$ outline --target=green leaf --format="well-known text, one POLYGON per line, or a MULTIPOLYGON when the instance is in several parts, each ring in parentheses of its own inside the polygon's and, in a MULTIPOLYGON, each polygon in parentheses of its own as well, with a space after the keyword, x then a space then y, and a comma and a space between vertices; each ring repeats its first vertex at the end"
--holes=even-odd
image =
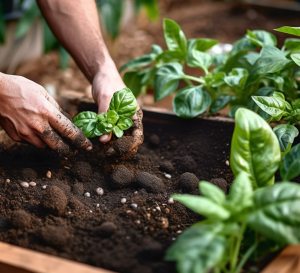
POLYGON ((129 61, 120 68, 119 71, 121 72, 126 69, 134 70, 138 68, 140 68, 146 66, 150 64, 154 61, 158 54, 150 53, 137 58, 135 58, 129 61))
POLYGON ((292 179, 296 178, 300 173, 300 144, 296 144, 286 155, 283 156, 281 165, 280 170, 280 175, 283 181, 289 181, 292 179))
POLYGON ((219 97, 212 103, 212 104, 210 108, 210 113, 214 113, 221 110, 227 106, 235 97, 230 95, 223 95, 219 97))
POLYGON ((284 79, 282 77, 275 74, 265 74, 263 77, 271 80, 274 81, 275 85, 276 86, 278 90, 283 91, 284 91, 284 79))
POLYGON ((244 87, 248 77, 248 72, 246 69, 240 68, 234 68, 229 74, 229 76, 225 76, 224 81, 231 87, 237 87, 242 88, 244 87))
POLYGON ((152 53, 156 54, 157 56, 163 52, 163 49, 161 48, 162 47, 156 44, 153 44, 151 47, 152 53))
POLYGON ((106 113, 102 113, 98 115, 97 114, 97 118, 99 122, 107 122, 107 114, 106 113))
POLYGON ((165 41, 167 46, 170 51, 176 51, 180 52, 181 55, 184 56, 186 55, 187 47, 187 41, 185 36, 179 25, 174 21, 170 19, 164 18, 163 23, 164 35, 165 41))
POLYGON ((257 60, 253 66, 251 73, 254 74, 258 74, 275 73, 283 69, 292 63, 293 62, 286 58, 285 53, 278 49, 278 48, 271 46, 264 46, 260 52, 260 56, 257 60))
POLYGON ((300 186, 296 184, 288 182, 282 182, 266 188, 260 189, 254 193, 254 204, 255 208, 248 218, 248 223, 253 229, 278 243, 289 244, 296 244, 300 242, 300 186))
POLYGON ((124 131, 128 129, 133 125, 133 121, 129 118, 123 118, 119 120, 117 124, 120 129, 124 131))
POLYGON ((209 94, 209 93, 204 90, 202 85, 200 86, 188 86, 178 91, 175 96, 173 102, 173 109, 176 115, 182 118, 192 118, 206 111, 209 106, 210 106, 211 102, 211 98, 209 94))
POLYGON ((215 203, 221 205, 221 206, 224 205, 226 198, 226 196, 224 192, 216 186, 209 182, 204 181, 200 181, 199 186, 200 193, 205 197, 209 199, 215 203))
POLYGON ((241 171, 237 176, 233 182, 230 188, 227 201, 226 208, 228 208, 231 213, 238 213, 247 208, 252 206, 253 204, 252 198, 253 194, 252 184, 250 179, 248 173, 241 171))
POLYGON ((178 63, 169 63, 158 68, 155 78, 154 87, 155 94, 154 95, 155 101, 158 101, 166 97, 176 91, 180 79, 184 77, 184 72, 183 74, 182 66, 178 63))
POLYGON ((15 38, 18 39, 24 36, 29 30, 32 26, 34 22, 40 15, 40 11, 36 2, 35 0, 30 7, 21 18, 18 22, 15 31, 15 38))
POLYGON ((178 272, 191 273, 205 273, 210 271, 216 265, 221 262, 228 246, 225 236, 221 234, 224 229, 224 225, 221 223, 216 223, 209 225, 196 225, 187 229, 180 235, 176 241, 167 251, 165 259, 168 261, 177 261, 177 266, 178 272))
POLYGON ((119 138, 121 138, 122 137, 124 133, 123 130, 121 130, 116 124, 113 128, 113 131, 115 135, 119 138))
POLYGON ((112 110, 109 110, 107 114, 107 119, 108 123, 114 124, 118 121, 119 117, 119 116, 116 111, 112 110))
POLYGON ((299 132, 297 128, 295 126, 287 124, 283 124, 276 126, 273 130, 277 137, 279 141, 280 147, 281 152, 285 152, 288 147, 291 142, 291 145, 294 141, 294 138, 298 136, 299 132))
POLYGON ((230 105, 230 110, 229 108, 228 116, 231 118, 235 118, 236 113, 238 109, 243 108, 245 107, 242 105, 238 105, 238 104, 236 105, 230 105))
POLYGON ((44 54, 49 52, 51 50, 55 48, 58 44, 58 42, 48 25, 44 18, 42 18, 43 34, 44 53, 44 54))
POLYGON ((123 77, 123 80, 125 84, 133 93, 135 97, 139 97, 138 96, 142 91, 143 84, 142 83, 144 75, 139 72, 141 71, 128 71, 130 72, 126 72, 123 77))
POLYGON ((225 220, 229 218, 230 216, 230 212, 225 209, 224 207, 205 197, 198 196, 185 194, 179 195, 176 194, 171 197, 180 202, 187 207, 195 212, 208 218, 208 219, 217 220, 225 220))
POLYGON ((124 88, 114 93, 110 103, 109 110, 113 110, 116 111, 120 118, 130 118, 136 113, 137 109, 137 102, 133 94, 129 88, 124 88))
POLYGON ((110 123, 106 122, 99 122, 97 125, 97 129, 103 134, 107 134, 111 132, 113 129, 114 127, 115 126, 110 123))
POLYGON ((73 122, 75 126, 82 130, 87 138, 92 138, 98 136, 100 136, 102 133, 97 130, 97 122, 98 124, 97 114, 93 112, 85 111, 87 112, 82 112, 73 118, 73 122))
POLYGON ((67 69, 69 65, 70 57, 69 53, 60 45, 59 46, 59 58, 60 68, 63 70, 67 69))
POLYGON ((253 31, 247 30, 247 34, 246 36, 251 42, 257 46, 261 47, 269 45, 270 46, 275 46, 277 45, 277 41, 276 36, 269 32, 262 30, 255 30, 253 31))
POLYGON ((188 42, 188 48, 195 49, 195 50, 204 52, 211 48, 217 44, 219 43, 219 41, 214 39, 202 38, 200 39, 189 39, 188 42))
POLYGON ((237 55, 238 53, 243 52, 244 52, 244 54, 248 53, 248 51, 252 51, 256 49, 257 47, 257 46, 253 44, 250 40, 245 37, 244 37, 234 43, 233 47, 230 53, 229 52, 230 57, 233 57, 237 55))
POLYGON ((279 121, 282 117, 283 116, 287 114, 288 113, 284 110, 286 109, 285 101, 279 98, 274 97, 260 96, 252 96, 252 98, 255 102, 261 109, 272 117, 275 121, 279 121))
POLYGON ((3 5, 1 1, 0 4, 0 44, 4 44, 6 39, 6 27, 5 22, 3 16, 3 9, 2 5, 3 5))
POLYGON ((276 136, 266 121, 265 121, 258 115, 250 110, 241 108, 236 113, 235 118, 236 118, 234 131, 232 139, 230 159, 230 165, 233 172, 236 175, 243 171, 247 173, 251 181, 254 188, 264 187, 274 183, 274 175, 279 167, 281 157, 279 144, 276 136))
POLYGON ((300 66, 300 54, 298 53, 293 53, 295 54, 291 54, 291 57, 294 62, 299 66, 300 66))
POLYGON ((299 50, 300 50, 300 39, 294 38, 287 38, 284 43, 284 47, 288 50, 294 51, 299 50))
POLYGON ((300 36, 300 27, 295 27, 286 26, 276 29, 273 30, 281 32, 285 33, 290 34, 297 36, 300 36))

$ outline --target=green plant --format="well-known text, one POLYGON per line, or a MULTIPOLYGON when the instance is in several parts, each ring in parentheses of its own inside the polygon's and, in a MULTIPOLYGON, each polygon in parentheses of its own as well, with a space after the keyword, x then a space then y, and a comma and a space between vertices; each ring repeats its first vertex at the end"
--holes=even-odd
POLYGON ((206 217, 203 221, 197 223, 183 232, 167 252, 166 259, 172 261, 177 261, 177 268, 179 273, 198 273, 212 272, 239 273, 246 262, 268 240, 270 248, 278 248, 288 244, 296 244, 300 242, 299 228, 300 220, 300 186, 287 181, 299 175, 300 145, 296 146, 284 157, 281 166, 281 175, 284 182, 274 184, 274 175, 280 165, 280 148, 276 137, 267 123, 258 114, 246 109, 239 109, 236 113, 236 122, 232 141, 230 163, 232 169, 236 177, 231 186, 230 191, 227 196, 217 187, 208 182, 202 181, 198 184, 202 196, 185 195, 173 195, 172 197, 194 211, 206 217), (246 231, 251 237, 251 244, 244 238, 246 231))
MULTIPOLYGON (((300 48, 300 39, 286 39, 283 49, 277 49, 277 39, 273 34, 262 30, 248 30, 246 35, 234 43, 231 51, 227 54, 218 54, 206 52, 219 43, 217 40, 204 38, 187 40, 179 25, 174 20, 164 19, 163 26, 167 50, 163 50, 159 45, 152 45, 152 52, 131 60, 120 68, 120 71, 127 70, 124 76, 124 80, 136 96, 143 92, 149 87, 154 87, 154 97, 156 102, 177 91, 173 101, 173 109, 176 115, 185 118, 192 118, 208 110, 211 115, 229 105, 229 116, 233 118, 237 108, 244 107, 256 111, 258 107, 250 98, 254 95, 268 95, 275 91, 282 91, 290 99, 294 100, 298 98, 299 90, 297 78, 299 74, 297 62, 300 62, 300 54, 296 53, 300 48), (197 77, 184 74, 186 66, 202 70, 202 76, 197 77), (187 85, 178 91, 179 81, 183 81, 187 85)), ((262 114, 263 110, 258 112, 262 114)))
POLYGON ((130 89, 124 88, 116 92, 115 92, 111 100, 109 108, 107 114, 103 113, 97 115, 95 112, 86 111, 80 113, 74 117, 73 122, 77 127, 83 131, 86 137, 91 138, 107 134, 113 131, 115 135, 119 138, 123 136, 125 130, 129 129, 133 123, 130 118, 136 113, 137 109, 137 102, 135 98, 130 89))

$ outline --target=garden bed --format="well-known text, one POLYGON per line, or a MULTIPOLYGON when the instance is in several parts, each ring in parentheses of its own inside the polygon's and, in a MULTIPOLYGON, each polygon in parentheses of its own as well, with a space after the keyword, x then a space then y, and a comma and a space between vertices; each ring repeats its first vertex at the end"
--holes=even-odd
POLYGON ((199 194, 196 187, 192 190, 183 189, 178 182, 181 174, 192 171, 200 180, 209 180, 219 178, 225 179, 228 183, 221 183, 220 186, 226 191, 229 183, 234 179, 230 169, 226 164, 229 157, 230 145, 234 123, 225 121, 219 122, 207 119, 182 120, 174 116, 145 112, 144 124, 145 134, 145 142, 140 148, 138 154, 124 162, 107 162, 104 155, 104 147, 95 139, 92 152, 81 152, 68 160, 60 158, 51 152, 41 152, 32 147, 21 145, 13 149, 2 151, 0 161, 1 184, 0 215, 0 240, 8 243, 119 272, 175 272, 175 264, 164 262, 163 258, 166 250, 183 230, 201 218, 197 215, 178 203, 169 204, 168 200, 171 194, 184 192, 199 194), (163 185, 158 194, 146 186, 147 190, 140 186, 135 182, 122 189, 111 188, 110 174, 103 170, 112 165, 123 165, 135 176, 140 172, 148 172, 163 180, 163 185), (54 197, 49 190, 51 186, 55 186, 64 191, 58 200, 67 198, 67 207, 58 206, 52 211, 47 210, 44 200, 46 196, 52 201, 54 197), (37 182, 35 187, 24 188, 20 186, 20 181, 37 182), (83 172, 77 173, 84 164, 89 164, 92 170, 83 172), (111 221, 114 225, 106 230, 100 225, 111 221), (100 196, 95 193, 98 187, 104 188, 104 195, 100 196), (51 178, 46 177, 47 171, 51 171, 51 178), (121 198, 126 198, 127 202, 122 205, 121 198), (90 197, 84 197, 85 192, 90 192, 90 197), (18 210, 25 210, 26 213, 14 212, 18 210), (164 177, 166 173, 171 175, 171 178, 164 177), (137 208, 132 207, 132 203, 137 204, 137 208), (45 184, 49 189, 42 189, 45 184))

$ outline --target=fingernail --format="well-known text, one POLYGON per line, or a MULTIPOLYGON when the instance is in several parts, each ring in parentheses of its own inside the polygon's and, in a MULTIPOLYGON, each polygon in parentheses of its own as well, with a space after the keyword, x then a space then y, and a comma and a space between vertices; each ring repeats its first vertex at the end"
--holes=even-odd
POLYGON ((109 135, 105 134, 107 135, 104 135, 100 136, 99 140, 102 142, 106 142, 109 138, 109 135))

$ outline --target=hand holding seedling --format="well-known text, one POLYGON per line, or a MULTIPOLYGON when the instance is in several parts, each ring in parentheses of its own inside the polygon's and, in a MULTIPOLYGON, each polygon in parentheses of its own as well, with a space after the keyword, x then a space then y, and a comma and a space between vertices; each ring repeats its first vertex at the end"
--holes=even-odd
POLYGON ((0 124, 12 139, 18 142, 26 143, 30 143, 39 148, 43 148, 46 144, 51 148, 63 156, 69 156, 74 153, 64 139, 67 139, 77 147, 87 150, 92 150, 92 144, 77 127, 73 125, 71 121, 62 113, 62 110, 56 102, 47 92, 43 87, 23 77, 7 75, 0 73, 0 124))

